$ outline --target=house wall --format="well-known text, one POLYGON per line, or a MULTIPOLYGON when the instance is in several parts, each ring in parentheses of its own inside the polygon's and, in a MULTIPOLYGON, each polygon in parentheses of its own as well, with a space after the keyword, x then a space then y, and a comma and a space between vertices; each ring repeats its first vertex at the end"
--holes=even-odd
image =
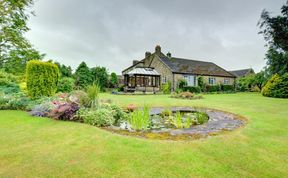
POLYGON ((209 76, 203 76, 204 80, 206 84, 209 84, 209 77, 215 78, 216 80, 216 85, 219 84, 224 84, 224 80, 227 79, 229 79, 229 84, 226 85, 234 85, 235 78, 223 77, 209 76))
MULTIPOLYGON (((226 85, 234 85, 235 79, 236 78, 223 77, 207 76, 203 76, 204 81, 208 86, 209 82, 209 77, 212 77, 216 79, 216 84, 214 85, 220 84, 224 84, 224 79, 229 79, 229 84, 226 85)), ((177 88, 180 80, 184 80, 184 75, 186 74, 174 74, 174 78, 175 82, 174 80, 175 85, 173 86, 174 92, 177 88)), ((198 79, 200 76, 201 75, 197 75, 196 78, 196 86, 198 86, 198 79)))
POLYGON ((158 56, 154 55, 153 58, 152 62, 150 67, 156 68, 155 69, 159 74, 160 72, 161 78, 161 84, 164 83, 164 78, 166 78, 166 82, 170 81, 173 86, 173 75, 170 69, 160 60, 158 56))

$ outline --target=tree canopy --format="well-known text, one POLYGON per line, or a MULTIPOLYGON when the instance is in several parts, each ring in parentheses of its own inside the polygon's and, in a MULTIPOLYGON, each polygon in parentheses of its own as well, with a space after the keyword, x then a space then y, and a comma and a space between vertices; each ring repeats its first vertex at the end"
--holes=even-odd
POLYGON ((268 50, 266 54, 267 64, 267 71, 269 75, 274 75, 272 74, 279 73, 277 74, 282 75, 287 72, 288 72, 288 1, 282 6, 281 11, 281 15, 279 15, 272 17, 270 13, 266 10, 263 10, 260 20, 258 24, 261 30, 259 33, 263 35, 265 40, 267 41, 268 50))
POLYGON ((0 68, 4 68, 5 70, 16 74, 20 73, 24 73, 25 66, 27 61, 35 59, 42 59, 45 55, 41 55, 38 51, 34 49, 32 45, 24 36, 25 31, 26 32, 30 30, 27 26, 27 21, 31 15, 35 14, 28 9, 33 5, 33 0, 1 0, 0 3, 0 64, 0 68))
POLYGON ((87 65, 83 60, 83 63, 82 61, 76 70, 74 75, 75 79, 75 84, 77 87, 84 88, 91 84, 92 84, 93 80, 91 73, 88 66, 87 65))

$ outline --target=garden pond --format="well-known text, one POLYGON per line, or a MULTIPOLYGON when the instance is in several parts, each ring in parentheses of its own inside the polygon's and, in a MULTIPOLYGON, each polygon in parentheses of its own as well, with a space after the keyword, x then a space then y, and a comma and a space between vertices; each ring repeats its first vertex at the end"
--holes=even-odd
POLYGON ((240 116, 230 113, 222 111, 211 109, 200 108, 184 107, 174 107, 168 108, 154 107, 149 110, 150 121, 148 129, 142 130, 138 130, 132 127, 128 121, 124 121, 119 124, 119 126, 112 126, 105 129, 116 133, 147 138, 156 139, 181 140, 187 140, 196 139, 219 134, 227 131, 231 131, 238 128, 244 126, 246 119, 240 116))

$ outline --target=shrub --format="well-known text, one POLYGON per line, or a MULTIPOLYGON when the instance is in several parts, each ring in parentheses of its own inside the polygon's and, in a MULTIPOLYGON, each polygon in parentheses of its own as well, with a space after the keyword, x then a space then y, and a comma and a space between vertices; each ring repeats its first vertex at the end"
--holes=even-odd
POLYGON ((282 76, 280 76, 277 74, 273 75, 271 79, 269 80, 268 81, 264 87, 263 87, 262 91, 262 95, 264 96, 280 98, 288 98, 288 73, 287 73, 282 76))
POLYGON ((1 91, 6 94, 12 94, 20 92, 20 88, 18 84, 14 83, 8 83, 10 84, 6 84, 4 85, 0 84, 0 91, 1 91))
POLYGON ((129 124, 130 124, 132 129, 137 130, 147 130, 151 122, 149 111, 149 109, 146 105, 143 109, 144 110, 137 110, 131 113, 131 115, 129 119, 128 120, 129 124))
POLYGON ((197 82, 198 82, 198 86, 199 86, 202 92, 206 92, 206 86, 203 76, 199 76, 201 77, 198 77, 197 82))
POLYGON ((112 115, 113 115, 114 120, 113 125, 119 125, 120 123, 120 121, 127 120, 127 116, 128 118, 127 114, 118 106, 113 104, 104 103, 106 104, 101 105, 101 108, 104 108, 110 110, 112 115))
POLYGON ((171 92, 171 83, 169 80, 166 84, 162 84, 162 86, 161 87, 164 94, 170 94, 171 92))
POLYGON ((57 92, 71 92, 73 90, 75 81, 73 78, 65 77, 64 77, 60 79, 58 85, 57 92))
POLYGON ((201 95, 194 95, 193 93, 189 92, 182 92, 180 93, 176 94, 178 93, 171 95, 172 98, 187 99, 191 99, 189 100, 194 99, 201 99, 204 97, 201 95))
POLYGON ((183 90, 183 88, 187 86, 187 81, 183 79, 181 80, 179 80, 178 88, 183 90))
POLYGON ((89 99, 87 93, 81 90, 75 90, 70 93, 73 98, 74 96, 76 100, 73 102, 77 102, 80 106, 84 107, 88 107, 89 105, 89 99))
POLYGON ((104 108, 100 108, 96 110, 89 109, 85 108, 81 108, 78 112, 78 116, 82 119, 83 119, 84 123, 88 123, 88 124, 101 127, 108 126, 112 125, 114 121, 113 115, 111 114, 111 110, 104 108))
POLYGON ((118 92, 123 92, 125 87, 125 85, 121 84, 123 85, 121 85, 117 88, 118 92))
POLYGON ((7 73, 2 70, 0 70, 0 91, 4 92, 6 94, 11 94, 20 92, 20 88, 18 84, 17 85, 18 81, 18 78, 15 76, 11 74, 7 73))
POLYGON ((48 117, 50 117, 59 120, 75 120, 75 117, 74 117, 76 113, 79 109, 80 107, 75 103, 66 103, 62 104, 53 109, 48 113, 48 117))
POLYGON ((201 88, 198 86, 187 86, 183 88, 183 91, 187 92, 196 93, 200 93, 201 92, 201 88))
POLYGON ((44 117, 48 116, 49 112, 55 107, 51 102, 43 102, 43 103, 36 105, 35 105, 29 113, 33 116, 44 117))
POLYGON ((235 91, 235 89, 234 85, 221 85, 221 90, 225 92, 226 91, 235 91))
POLYGON ((90 107, 95 109, 96 107, 97 109, 98 103, 98 96, 101 90, 100 86, 98 84, 94 83, 94 84, 87 87, 87 95, 89 99, 89 103, 88 101, 90 107))
POLYGON ((0 97, 0 109, 3 110, 26 110, 26 109, 31 101, 24 93, 17 93, 15 94, 1 94, 0 97))
POLYGON ((36 60, 32 60, 27 63, 26 71, 27 85, 28 95, 32 98, 38 98, 42 96, 51 96, 55 94, 57 90, 57 87, 59 75, 59 71, 58 66, 50 62, 44 62, 36 60))
POLYGON ((216 92, 221 91, 221 86, 219 85, 206 85, 206 92, 216 92))

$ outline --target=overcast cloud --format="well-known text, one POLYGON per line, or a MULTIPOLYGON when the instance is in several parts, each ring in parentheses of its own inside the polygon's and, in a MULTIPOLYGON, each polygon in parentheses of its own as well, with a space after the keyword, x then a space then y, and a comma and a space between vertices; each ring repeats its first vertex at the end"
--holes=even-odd
POLYGON ((258 71, 265 66, 264 56, 266 51, 265 44, 262 36, 257 34, 259 30, 257 25, 261 12, 264 8, 278 15, 280 7, 284 4, 285 0, 153 0, 77 0, 37 0, 33 8, 36 13, 36 17, 32 17, 29 22, 30 31, 27 36, 37 49, 47 54, 46 59, 52 59, 71 66, 75 69, 81 61, 85 61, 90 67, 97 66, 103 66, 108 68, 110 72, 114 71, 119 74, 135 60, 143 58, 145 51, 154 51, 154 47, 159 43, 164 53, 171 52, 172 56, 213 62, 228 70, 240 69, 251 67, 258 71))

